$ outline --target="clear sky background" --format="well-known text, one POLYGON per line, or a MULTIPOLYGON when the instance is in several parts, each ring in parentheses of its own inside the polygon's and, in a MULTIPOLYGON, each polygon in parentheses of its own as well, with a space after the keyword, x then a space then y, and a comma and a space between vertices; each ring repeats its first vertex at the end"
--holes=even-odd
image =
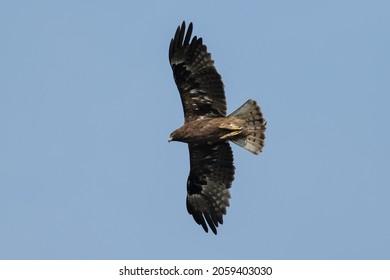
POLYGON ((390 111, 390 5, 388 1, 345 1, 0 1, 0 259, 390 259, 390 111), (266 145, 262 154, 258 157, 233 144, 237 178, 233 183, 231 206, 217 235, 207 234, 192 219, 185 208, 186 182, 189 170, 188 150, 184 143, 167 143, 168 135, 183 123, 181 103, 168 61, 168 43, 182 20, 194 22, 194 34, 203 37, 224 81, 229 113, 250 98, 257 100, 268 122, 266 145))

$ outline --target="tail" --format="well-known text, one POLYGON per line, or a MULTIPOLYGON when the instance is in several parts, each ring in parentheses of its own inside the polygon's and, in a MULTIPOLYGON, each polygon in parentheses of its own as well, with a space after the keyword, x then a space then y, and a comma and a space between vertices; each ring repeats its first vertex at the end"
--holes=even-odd
POLYGON ((229 115, 229 117, 233 116, 234 117, 245 120, 246 122, 244 129, 244 133, 238 134, 237 137, 229 139, 236 144, 257 155, 261 152, 264 145, 266 125, 266 120, 264 119, 259 107, 255 101, 250 99, 235 111, 229 115))

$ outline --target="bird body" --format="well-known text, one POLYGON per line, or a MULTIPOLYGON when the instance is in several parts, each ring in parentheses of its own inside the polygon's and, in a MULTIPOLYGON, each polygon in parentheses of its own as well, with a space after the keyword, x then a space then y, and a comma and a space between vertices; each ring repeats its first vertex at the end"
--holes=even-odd
POLYGON ((207 118, 186 123, 180 128, 173 132, 170 138, 174 141, 179 141, 187 143, 214 143, 220 141, 224 139, 228 139, 233 133, 238 134, 243 132, 243 125, 245 121, 243 120, 232 117, 227 118, 223 117, 217 118, 207 118))
POLYGON ((226 117, 206 118, 200 118, 191 122, 187 122, 181 127, 173 132, 170 136, 169 141, 178 141, 188 143, 195 143, 212 144, 221 141, 229 140, 247 149, 254 154, 260 153, 263 146, 264 138, 264 133, 261 132, 265 129, 265 124, 261 113, 254 100, 248 100, 246 104, 250 103, 254 105, 255 112, 247 111, 237 117, 233 114, 226 117), (255 145, 249 149, 247 144, 252 138, 255 145))
POLYGON ((169 49, 169 60, 172 68, 175 81, 179 91, 183 107, 185 120, 184 125, 172 132, 168 140, 188 143, 190 158, 190 172, 187 182, 187 197, 186 201, 187 211, 193 216, 194 220, 208 233, 208 226, 216 235, 218 224, 223 224, 223 218, 230 203, 230 194, 229 189, 234 179, 233 153, 228 141, 232 142, 255 154, 260 154, 264 145, 266 122, 256 101, 250 99, 230 115, 226 116, 226 102, 223 82, 206 47, 203 43, 202 38, 192 37, 193 26, 191 22, 186 32, 185 21, 177 29, 174 37, 171 41, 169 49))

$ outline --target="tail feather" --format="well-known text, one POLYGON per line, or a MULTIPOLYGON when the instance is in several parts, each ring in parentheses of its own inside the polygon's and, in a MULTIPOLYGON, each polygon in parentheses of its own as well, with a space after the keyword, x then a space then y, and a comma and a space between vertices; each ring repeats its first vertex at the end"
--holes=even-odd
POLYGON ((242 133, 230 139, 232 142, 238 145, 255 154, 259 154, 261 152, 264 145, 266 125, 266 120, 264 119, 260 109, 256 102, 256 101, 250 99, 240 107, 228 116, 230 117, 232 116, 246 121, 244 129, 244 133, 242 133))

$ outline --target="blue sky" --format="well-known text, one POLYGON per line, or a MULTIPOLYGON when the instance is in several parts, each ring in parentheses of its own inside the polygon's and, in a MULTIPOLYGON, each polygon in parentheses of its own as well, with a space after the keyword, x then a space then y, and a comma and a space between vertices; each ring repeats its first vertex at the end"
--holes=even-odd
POLYGON ((388 1, 359 1, 244 1, 125 1, 1 1, 0 6, 0 226, 0 259, 390 259, 390 172, 389 124, 390 86, 390 5, 388 1), (233 183, 231 205, 217 236, 204 233, 187 212, 185 206, 186 184, 189 168, 188 151, 185 143, 167 143, 169 133, 184 123, 181 104, 168 61, 168 44, 181 20, 194 23, 194 34, 203 37, 225 84, 229 113, 250 98, 257 100, 268 122, 266 145, 261 156, 255 156, 233 144, 237 178, 233 183))

